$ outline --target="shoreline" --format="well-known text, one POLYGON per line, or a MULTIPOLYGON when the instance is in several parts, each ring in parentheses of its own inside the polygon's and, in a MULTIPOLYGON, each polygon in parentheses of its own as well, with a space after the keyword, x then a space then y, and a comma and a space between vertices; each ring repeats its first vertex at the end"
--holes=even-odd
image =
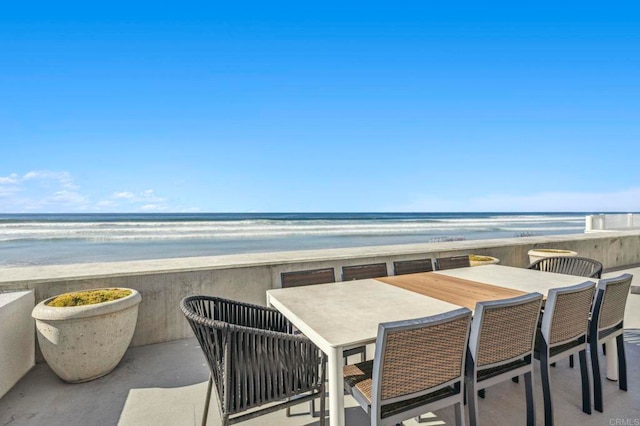
POLYGON ((0 268, 26 266, 193 257, 339 248, 351 248, 386 245, 432 243, 584 233, 586 217, 580 214, 554 213, 292 213, 246 214, 134 214, 0 215, 0 268))

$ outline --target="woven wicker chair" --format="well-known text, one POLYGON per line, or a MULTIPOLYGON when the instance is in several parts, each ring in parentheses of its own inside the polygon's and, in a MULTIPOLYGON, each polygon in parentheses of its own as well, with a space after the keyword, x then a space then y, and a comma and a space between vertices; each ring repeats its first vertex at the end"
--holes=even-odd
POLYGON ((284 316, 274 309, 208 296, 192 296, 182 299, 180 306, 202 348, 210 369, 210 375, 202 423, 206 425, 212 387, 215 382, 222 422, 224 426, 237 423, 320 397, 320 424, 324 425, 325 400, 324 395, 324 354, 305 336, 292 334, 292 326, 284 316), (285 401, 262 409, 255 408, 277 401, 285 401))
POLYGON ((345 388, 371 417, 371 425, 392 425, 421 414, 454 404, 457 425, 464 424, 463 399, 464 368, 471 313, 466 307, 443 314, 424 318, 380 324, 377 337, 375 360, 344 367, 345 388))
POLYGON ((599 262, 592 259, 581 257, 558 256, 539 259, 526 267, 529 269, 571 275, 581 276, 591 278, 600 278, 604 266, 599 262))
POLYGON ((342 281, 347 281, 371 278, 375 278, 388 276, 387 267, 386 263, 379 263, 375 264, 371 264, 348 266, 342 266, 342 281))
POLYGON ((393 261, 394 269, 394 275, 400 275, 417 273, 428 272, 433 271, 432 260, 429 258, 423 259, 400 261, 393 261))
POLYGON ((611 339, 616 338, 618 361, 618 379, 619 389, 627 392, 627 382, 626 361, 623 337, 624 327, 623 323, 626 303, 633 275, 625 274, 618 277, 600 280, 597 287, 595 301, 593 305, 588 335, 594 383, 594 407, 598 412, 603 412, 602 383, 600 373, 598 354, 598 346, 611 339))
POLYGON ((322 269, 306 270, 302 271, 286 272, 281 273, 281 283, 283 288, 329 283, 335 282, 335 275, 334 268, 324 268, 322 269))
POLYGON ((540 327, 536 336, 536 345, 534 355, 540 362, 545 418, 545 426, 553 426, 553 414, 549 372, 551 364, 579 352, 582 386, 582 411, 591 415, 591 396, 586 357, 588 324, 595 287, 595 282, 588 281, 574 286, 559 288, 549 290, 540 327))
POLYGON ((469 407, 469 417, 471 426, 476 426, 478 422, 477 405, 478 391, 492 385, 512 378, 524 374, 527 409, 527 426, 535 426, 535 411, 532 380, 533 368, 533 355, 535 336, 542 300, 542 295, 538 293, 530 293, 515 298, 477 303, 471 328, 465 376, 466 394, 469 407))
POLYGON ((466 267, 470 267, 470 260, 468 255, 460 255, 462 256, 444 257, 440 258, 436 258, 435 263, 436 270, 443 270, 459 268, 466 267))

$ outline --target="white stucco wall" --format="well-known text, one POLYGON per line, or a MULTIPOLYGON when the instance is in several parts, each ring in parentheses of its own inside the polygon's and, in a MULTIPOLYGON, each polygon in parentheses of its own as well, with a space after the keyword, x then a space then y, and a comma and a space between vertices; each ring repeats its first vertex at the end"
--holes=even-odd
POLYGON ((20 291, 22 292, 0 293, 0 398, 10 390, 35 364, 35 340, 34 321, 31 316, 35 300, 33 291, 20 291))

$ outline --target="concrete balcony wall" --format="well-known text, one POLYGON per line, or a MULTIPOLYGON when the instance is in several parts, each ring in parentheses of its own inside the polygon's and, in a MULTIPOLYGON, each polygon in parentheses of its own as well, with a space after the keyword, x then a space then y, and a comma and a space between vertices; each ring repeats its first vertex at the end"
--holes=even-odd
POLYGON ((137 289, 142 295, 137 326, 131 346, 137 346, 190 337, 192 333, 179 308, 179 302, 185 296, 197 294, 216 295, 264 305, 266 289, 280 287, 280 272, 327 267, 334 267, 338 281, 342 266, 368 263, 387 262, 389 273, 393 274, 393 261, 421 258, 431 258, 471 253, 498 257, 502 265, 523 267, 528 264, 527 251, 533 248, 560 248, 576 251, 581 256, 597 259, 607 268, 640 263, 640 231, 620 232, 465 241, 287 252, 262 253, 208 257, 164 259, 141 261, 12 268, 0 269, 0 291, 34 290, 36 302, 64 292, 104 287, 129 287, 137 289))

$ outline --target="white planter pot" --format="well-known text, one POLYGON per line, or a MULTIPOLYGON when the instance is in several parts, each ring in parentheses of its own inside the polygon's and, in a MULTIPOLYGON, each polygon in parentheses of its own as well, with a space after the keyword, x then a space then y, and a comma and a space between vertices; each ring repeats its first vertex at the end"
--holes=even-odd
POLYGON ((533 249, 528 251, 529 258, 529 262, 532 263, 540 259, 548 257, 563 256, 569 256, 573 257, 577 256, 577 252, 569 250, 555 249, 533 249))
POLYGON ((483 260, 474 260, 470 258, 470 266, 480 266, 492 264, 497 264, 501 261, 497 258, 489 256, 484 256, 484 255, 481 257, 486 257, 491 259, 483 260))
POLYGON ((72 383, 84 382, 98 378, 108 373, 115 368, 122 358, 132 339, 137 320, 138 308, 141 298, 139 292, 133 289, 129 289, 132 293, 128 296, 112 301, 89 305, 70 307, 54 307, 45 305, 51 298, 42 301, 33 309, 32 314, 36 321, 37 337, 43 355, 50 367, 62 380, 72 383))

